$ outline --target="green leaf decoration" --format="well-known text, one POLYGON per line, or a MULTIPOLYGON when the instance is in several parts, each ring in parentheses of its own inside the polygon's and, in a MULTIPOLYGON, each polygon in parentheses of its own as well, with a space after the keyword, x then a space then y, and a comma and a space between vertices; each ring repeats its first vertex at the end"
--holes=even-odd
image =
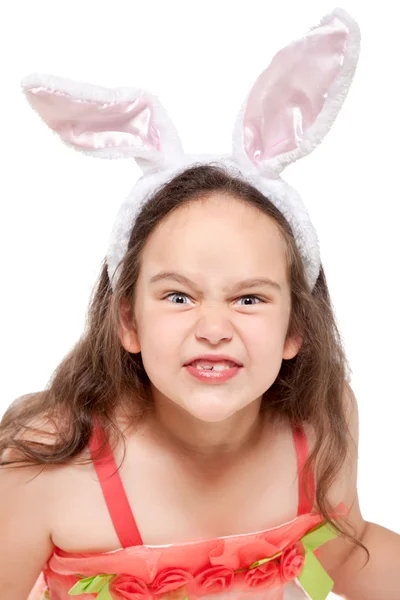
POLYGON ((68 594, 73 596, 74 595, 76 596, 82 594, 97 593, 97 600, 113 600, 109 590, 109 586, 110 580, 116 575, 112 574, 103 574, 95 576, 82 579, 78 582, 69 590, 68 594))
POLYGON ((109 582, 107 582, 106 585, 105 585, 97 596, 97 600, 113 600, 109 588, 109 582))

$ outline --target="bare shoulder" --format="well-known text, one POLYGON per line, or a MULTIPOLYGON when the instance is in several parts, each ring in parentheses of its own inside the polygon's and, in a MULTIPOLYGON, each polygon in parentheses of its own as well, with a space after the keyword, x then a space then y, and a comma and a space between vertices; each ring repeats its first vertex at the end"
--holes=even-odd
MULTIPOLYGON (((21 460, 21 452, 14 447, 4 449, 1 458, 3 464, 0 465, 0 527, 2 542, 0 549, 0 587, 11 592, 6 594, 10 599, 27 597, 54 547, 51 538, 51 512, 53 492, 50 483, 49 470, 46 465, 26 465, 4 464, 8 461, 21 460)), ((8 424, 13 415, 23 408, 25 402, 33 399, 19 398, 8 410, 2 422, 3 431, 6 435, 13 430, 8 424)), ((42 427, 44 431, 41 441, 46 444, 46 422, 39 419, 34 423, 34 429, 40 431, 42 427)), ((15 439, 30 439, 29 429, 19 431, 15 429, 15 439)), ((41 438, 38 432, 32 441, 37 441, 41 438)), ((51 429, 47 426, 47 433, 51 435, 51 429)))
MULTIPOLYGON (((10 600, 27 598, 46 562, 55 549, 54 534, 61 520, 67 521, 66 527, 76 514, 64 500, 66 489, 68 499, 75 496, 68 490, 73 489, 79 475, 78 483, 85 491, 91 465, 81 467, 76 465, 74 460, 69 464, 32 464, 19 462, 25 457, 20 448, 11 446, 5 449, 1 456, 2 462, 0 466, 0 527, 2 543, 0 547, 0 589, 12 590, 10 600), (61 507, 60 497, 64 502, 61 507), (60 516, 60 506, 63 512, 60 516)), ((30 395, 18 399, 9 407, 1 423, 3 440, 14 435, 16 440, 45 445, 53 445, 58 438, 60 423, 53 413, 51 416, 40 410, 41 397, 30 395), (26 427, 16 427, 13 421, 17 416, 26 427)))

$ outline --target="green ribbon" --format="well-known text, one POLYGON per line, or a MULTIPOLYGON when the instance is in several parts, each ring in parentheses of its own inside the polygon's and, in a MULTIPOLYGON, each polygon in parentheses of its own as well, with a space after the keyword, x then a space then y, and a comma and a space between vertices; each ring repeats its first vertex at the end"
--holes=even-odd
POLYGON ((246 571, 249 569, 253 569, 272 560, 273 560, 278 557, 283 553, 281 552, 279 552, 274 555, 270 557, 263 559, 259 560, 255 562, 247 569, 243 569, 240 571, 246 571))
MULTIPOLYGON (((326 600, 328 595, 332 590, 334 583, 314 554, 314 550, 338 536, 329 523, 325 523, 318 526, 303 536, 300 541, 304 547, 305 553, 305 561, 301 572, 298 577, 298 580, 312 600, 326 600)), ((76 595, 93 593, 97 594, 97 600, 113 600, 109 589, 110 581, 116 574, 103 574, 82 579, 71 588, 68 593, 70 595, 76 595)), ((268 558, 261 559, 255 562, 247 569, 241 569, 241 571, 253 569, 282 555, 282 552, 279 552, 268 558)))
POLYGON ((113 599, 109 590, 109 586, 110 580, 116 575, 112 574, 104 574, 82 579, 71 588, 68 593, 70 595, 76 595, 93 593, 97 593, 97 600, 113 600, 113 599))
POLYGON ((298 578, 299 581, 312 600, 325 600, 332 590, 334 583, 319 561, 313 553, 318 547, 335 538, 337 534, 328 522, 317 527, 301 538, 305 551, 305 562, 302 570, 298 578))

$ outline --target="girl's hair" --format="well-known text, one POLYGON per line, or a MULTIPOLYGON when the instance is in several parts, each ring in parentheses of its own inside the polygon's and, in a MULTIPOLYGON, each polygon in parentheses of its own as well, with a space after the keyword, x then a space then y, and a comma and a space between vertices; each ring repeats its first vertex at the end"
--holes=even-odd
POLYGON ((316 435, 315 445, 305 466, 305 482, 309 468, 314 470, 316 481, 316 504, 321 515, 342 535, 369 553, 366 547, 338 521, 331 519, 328 513, 335 509, 327 501, 327 492, 347 457, 352 442, 343 399, 346 392, 352 394, 348 381, 350 371, 336 322, 322 265, 313 291, 309 292, 304 268, 291 228, 279 210, 254 187, 229 173, 222 167, 212 164, 191 166, 156 191, 143 207, 135 222, 130 238, 127 252, 121 263, 120 278, 113 293, 104 259, 101 273, 90 300, 84 333, 54 372, 44 391, 19 398, 7 410, 0 423, 0 464, 12 466, 62 464, 83 457, 91 435, 95 418, 108 434, 108 439, 120 440, 125 448, 124 437, 117 427, 115 409, 122 406, 122 397, 131 399, 123 408, 131 423, 137 422, 151 405, 148 377, 144 369, 140 354, 131 354, 123 348, 118 335, 121 299, 127 299, 133 308, 143 249, 151 233, 173 211, 190 202, 201 200, 216 192, 255 207, 274 220, 286 243, 287 261, 292 307, 287 336, 300 335, 304 342, 294 359, 283 360, 278 376, 263 398, 263 408, 274 418, 310 424, 316 435), (35 441, 35 434, 40 436, 40 441, 35 441))

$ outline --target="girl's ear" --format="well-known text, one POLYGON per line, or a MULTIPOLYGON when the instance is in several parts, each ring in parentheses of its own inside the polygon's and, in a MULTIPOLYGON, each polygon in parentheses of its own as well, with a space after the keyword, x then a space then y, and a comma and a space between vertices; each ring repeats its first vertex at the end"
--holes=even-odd
POLYGON ((287 360, 295 357, 298 353, 301 347, 303 342, 303 338, 299 335, 293 337, 287 338, 284 345, 282 358, 287 360))
POLYGON ((120 320, 118 329, 118 333, 122 346, 129 352, 135 354, 141 351, 139 339, 131 305, 127 299, 125 298, 121 299, 120 311, 120 320))
POLYGON ((54 132, 59 135, 62 141, 77 150, 95 157, 106 158, 134 158, 143 170, 156 170, 172 166, 183 154, 182 146, 174 125, 157 98, 145 90, 124 87, 116 88, 108 88, 41 73, 34 73, 24 78, 21 82, 22 89, 31 107, 54 132))
POLYGON ((292 42, 277 53, 266 70, 262 72, 247 96, 238 115, 233 134, 233 155, 236 161, 253 171, 257 170, 261 175, 274 178, 289 164, 310 153, 321 143, 334 121, 346 97, 354 75, 359 56, 360 32, 357 23, 342 9, 337 8, 330 14, 324 17, 319 25, 313 28, 302 38, 292 42))

